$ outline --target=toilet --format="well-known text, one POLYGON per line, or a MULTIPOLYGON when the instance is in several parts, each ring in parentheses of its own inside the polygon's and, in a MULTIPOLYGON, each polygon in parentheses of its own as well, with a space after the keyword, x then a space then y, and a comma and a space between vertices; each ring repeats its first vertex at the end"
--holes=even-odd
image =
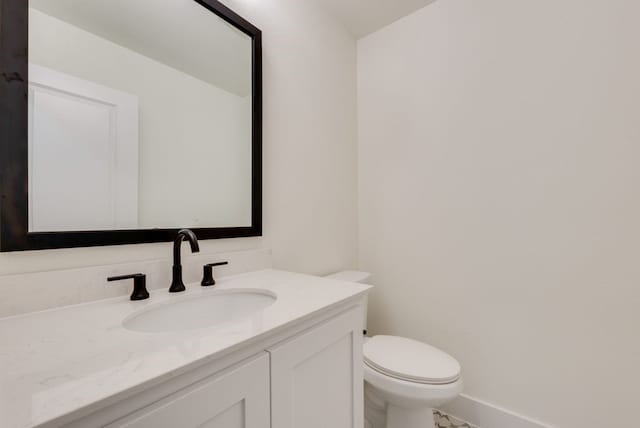
MULTIPOLYGON (((402 337, 381 335, 372 337, 365 337, 363 352, 364 358, 365 402, 365 428, 435 428, 433 409, 438 407, 456 398, 463 390, 460 364, 452 357, 446 353, 425 343, 402 337)), ((327 278, 352 282, 366 282, 371 274, 364 272, 345 271, 327 276, 327 278)))

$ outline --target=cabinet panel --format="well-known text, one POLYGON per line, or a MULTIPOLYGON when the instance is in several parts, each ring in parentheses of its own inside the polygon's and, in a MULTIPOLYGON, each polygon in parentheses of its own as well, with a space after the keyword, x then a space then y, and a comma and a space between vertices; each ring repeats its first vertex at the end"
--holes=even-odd
POLYGON ((270 428, 269 389, 269 356, 265 353, 259 357, 249 362, 202 381, 110 425, 109 428, 121 427, 134 428, 187 428, 191 427, 218 428, 270 428))
POLYGON ((285 343, 270 349, 271 359, 272 428, 361 428, 363 424, 362 333, 362 312, 360 308, 355 308, 285 343))

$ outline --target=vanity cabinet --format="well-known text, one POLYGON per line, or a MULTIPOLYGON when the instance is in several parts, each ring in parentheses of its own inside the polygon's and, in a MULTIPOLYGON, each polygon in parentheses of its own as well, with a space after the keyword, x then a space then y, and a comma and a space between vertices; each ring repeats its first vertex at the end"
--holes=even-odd
POLYGON ((361 428, 363 424, 362 328, 363 308, 359 305, 346 310, 303 322, 244 350, 240 350, 139 392, 70 423, 47 425, 52 427, 165 428, 361 428))
POLYGON ((190 428, 270 428, 269 389, 269 354, 263 353, 250 361, 199 382, 127 417, 108 425, 108 428, 157 428, 161 427, 190 428))

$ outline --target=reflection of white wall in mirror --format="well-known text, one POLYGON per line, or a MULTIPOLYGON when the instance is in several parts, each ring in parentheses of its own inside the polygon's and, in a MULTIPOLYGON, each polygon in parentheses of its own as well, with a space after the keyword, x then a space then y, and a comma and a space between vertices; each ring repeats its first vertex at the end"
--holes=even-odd
POLYGON ((31 64, 29 73, 29 229, 36 232, 78 230, 117 229, 136 227, 138 222, 138 102, 137 97, 40 66, 31 64))
POLYGON ((251 98, 238 96, 62 21, 30 8, 30 61, 138 96, 140 104, 139 228, 165 227, 227 227, 250 226, 251 220, 251 98))

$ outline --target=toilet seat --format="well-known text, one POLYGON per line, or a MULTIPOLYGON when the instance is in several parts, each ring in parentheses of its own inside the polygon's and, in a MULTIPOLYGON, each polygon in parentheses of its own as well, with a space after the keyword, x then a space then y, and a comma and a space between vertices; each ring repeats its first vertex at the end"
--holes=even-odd
POLYGON ((407 338, 392 336, 376 336, 366 341, 363 349, 365 364, 372 369, 379 373, 402 381, 428 385, 444 385, 454 383, 460 379, 461 369, 460 364, 452 357, 446 353, 430 345, 407 338))

